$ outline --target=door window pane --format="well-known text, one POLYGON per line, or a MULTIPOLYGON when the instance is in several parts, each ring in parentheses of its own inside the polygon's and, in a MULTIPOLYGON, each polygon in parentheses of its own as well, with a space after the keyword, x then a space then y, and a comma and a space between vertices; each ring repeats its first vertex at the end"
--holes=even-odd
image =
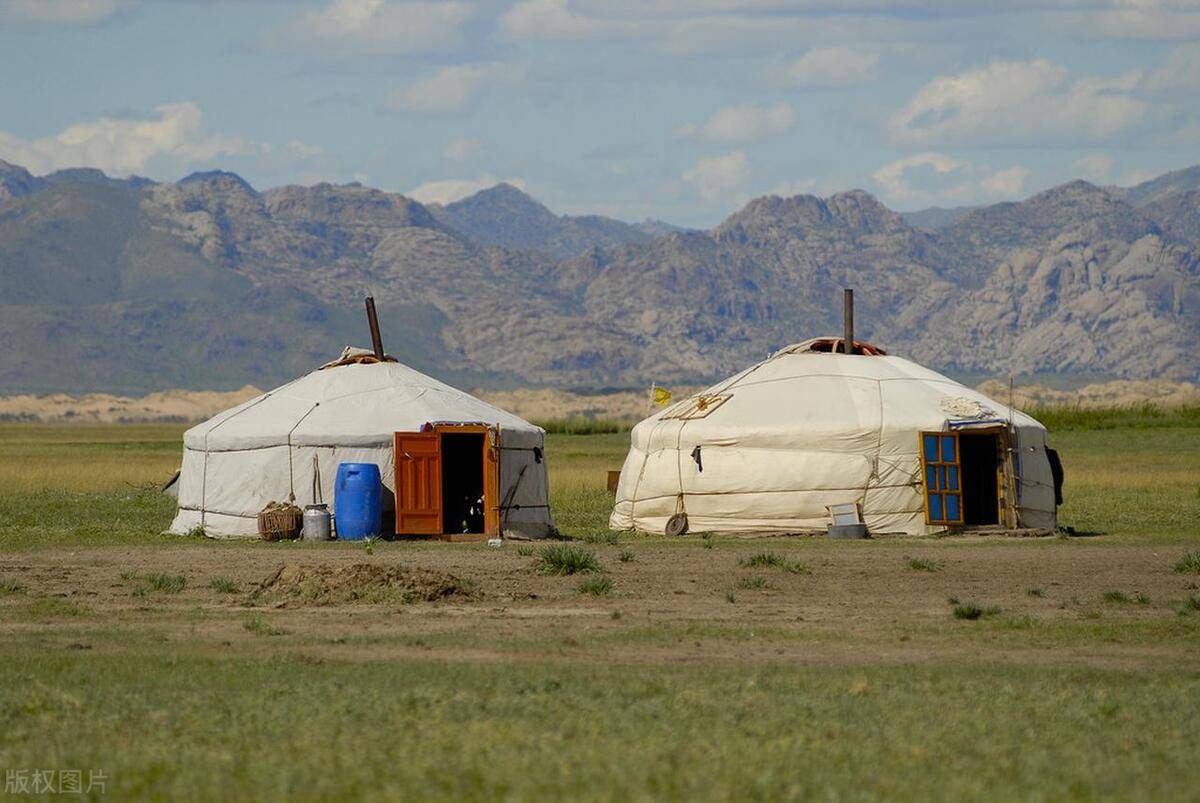
POLYGON ((955 494, 948 494, 944 496, 945 502, 945 506, 946 520, 953 522, 959 521, 961 517, 959 513, 959 496, 955 494))
POLYGON ((941 439, 941 461, 951 463, 957 462, 957 458, 955 448, 955 443, 956 439, 952 436, 943 436, 941 439))
POLYGON ((926 435, 923 437, 924 449, 924 459, 928 462, 938 462, 938 437, 935 435, 926 435))

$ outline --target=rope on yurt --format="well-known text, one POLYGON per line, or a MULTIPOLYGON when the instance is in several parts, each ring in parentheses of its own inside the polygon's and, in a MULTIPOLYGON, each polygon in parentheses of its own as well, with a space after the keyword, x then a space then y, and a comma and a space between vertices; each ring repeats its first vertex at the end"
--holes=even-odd
POLYGON ((289 502, 294 504, 295 500, 294 485, 294 475, 292 461, 292 434, 300 425, 316 408, 320 406, 320 402, 314 402, 310 408, 300 417, 287 434, 286 444, 288 457, 289 477, 289 502))
POLYGON ((208 440, 210 434, 230 420, 263 402, 276 391, 266 393, 236 412, 226 417, 204 432, 204 461, 202 475, 202 483, 200 509, 201 517, 200 527, 206 527, 207 498, 207 472, 209 455, 208 440))

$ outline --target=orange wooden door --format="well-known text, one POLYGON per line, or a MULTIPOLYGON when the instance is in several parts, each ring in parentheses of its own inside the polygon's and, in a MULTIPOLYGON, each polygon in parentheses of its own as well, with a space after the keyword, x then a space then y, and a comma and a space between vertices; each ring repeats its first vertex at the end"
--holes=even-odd
POLYGON ((499 463, 500 453, 497 430, 489 428, 485 434, 484 443, 484 488, 485 510, 485 533, 491 537, 497 537, 501 535, 501 517, 499 489, 499 463))
POLYGON ((439 535, 443 532, 441 465, 441 435, 435 432, 422 433, 396 432, 394 436, 396 522, 396 534, 439 535))

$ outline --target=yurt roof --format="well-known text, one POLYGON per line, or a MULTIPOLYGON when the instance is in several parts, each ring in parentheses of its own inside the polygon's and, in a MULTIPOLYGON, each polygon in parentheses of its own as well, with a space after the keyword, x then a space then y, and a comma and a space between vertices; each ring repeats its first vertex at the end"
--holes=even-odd
POLYGON ((637 426, 641 430, 672 419, 687 421, 685 433, 694 437, 717 438, 727 435, 741 439, 757 431, 765 437, 781 431, 803 429, 814 437, 851 431, 865 436, 882 428, 940 428, 945 420, 1011 420, 1022 426, 1040 426, 1031 418, 937 372, 898 356, 832 353, 825 347, 830 341, 841 342, 836 338, 814 338, 780 349, 765 360, 659 412, 637 426))
POLYGON ((342 358, 282 386, 221 413, 185 432, 185 447, 210 451, 261 448, 291 444, 295 446, 368 446, 390 443, 394 432, 419 430, 425 423, 483 423, 500 426, 502 430, 538 432, 538 428, 520 418, 398 362, 357 362, 344 359, 362 351, 348 348, 342 358))

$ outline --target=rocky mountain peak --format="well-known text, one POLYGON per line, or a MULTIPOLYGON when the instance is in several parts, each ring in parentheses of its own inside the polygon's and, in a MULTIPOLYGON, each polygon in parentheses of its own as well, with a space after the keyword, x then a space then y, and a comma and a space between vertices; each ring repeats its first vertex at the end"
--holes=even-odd
POLYGON ((177 185, 182 187, 199 184, 207 185, 227 191, 231 190, 257 195, 255 189, 244 179, 236 173, 222 170, 212 170, 208 171, 193 172, 179 181, 177 185))
POLYGON ((438 223, 428 209, 418 202, 405 196, 359 185, 337 185, 323 183, 312 186, 288 186, 270 190, 266 194, 268 210, 272 216, 282 219, 301 219, 348 225, 384 225, 398 227, 438 228, 438 223))
POLYGON ((798 195, 785 198, 773 195, 754 199, 716 228, 713 233, 718 240, 751 241, 785 239, 805 239, 826 234, 851 235, 907 231, 907 227, 899 215, 888 209, 869 193, 861 190, 851 190, 824 199, 811 195, 798 195))
POLYGON ((0 203, 29 194, 39 188, 43 183, 23 167, 0 160, 0 203))
POLYGON ((558 218, 555 214, 531 196, 509 183, 501 183, 444 206, 448 214, 459 219, 473 218, 476 222, 485 219, 497 220, 503 217, 512 218, 520 217, 544 224, 558 218))
POLYGON ((832 195, 826 202, 834 218, 850 228, 875 233, 903 230, 906 225, 899 214, 886 207, 873 195, 860 189, 856 189, 832 195))

